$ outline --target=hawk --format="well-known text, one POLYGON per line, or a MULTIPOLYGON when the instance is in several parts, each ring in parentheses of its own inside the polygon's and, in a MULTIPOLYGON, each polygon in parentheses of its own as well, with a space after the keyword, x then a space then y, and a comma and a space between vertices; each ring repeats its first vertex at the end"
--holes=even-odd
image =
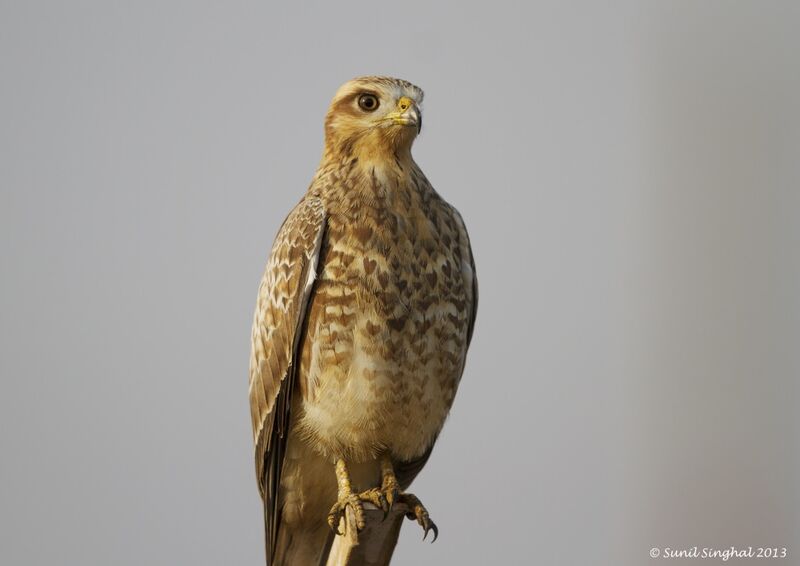
POLYGON ((351 507, 358 530, 365 527, 364 502, 369 502, 385 511, 399 501, 426 531, 439 532, 420 500, 405 491, 426 462, 455 397, 474 327, 477 304, 477 281, 469 238, 461 215, 435 191, 411 156, 412 143, 421 130, 423 90, 406 81, 387 77, 362 77, 347 82, 337 92, 326 115, 324 156, 306 194, 288 215, 276 237, 258 293, 252 333, 249 387, 258 486, 264 503, 267 565, 313 565, 323 563, 346 507, 351 507))

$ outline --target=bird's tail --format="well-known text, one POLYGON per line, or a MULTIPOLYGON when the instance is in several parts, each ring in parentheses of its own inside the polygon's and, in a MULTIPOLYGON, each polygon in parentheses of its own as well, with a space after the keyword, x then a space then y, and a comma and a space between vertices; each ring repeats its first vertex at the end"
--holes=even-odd
POLYGON ((320 526, 310 528, 306 525, 293 528, 285 524, 281 525, 278 530, 274 557, 268 566, 325 566, 334 535, 324 522, 320 526))

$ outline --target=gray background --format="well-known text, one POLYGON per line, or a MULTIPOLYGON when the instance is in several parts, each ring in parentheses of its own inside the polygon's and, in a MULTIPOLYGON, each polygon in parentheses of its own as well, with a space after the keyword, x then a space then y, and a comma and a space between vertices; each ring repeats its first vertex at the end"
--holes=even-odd
POLYGON ((800 8, 793 2, 442 3, 398 2, 296 4, 167 2, 4 2, 0 3, 0 263, 3 272, 0 299, 0 562, 4 565, 179 565, 260 564, 263 556, 260 508, 253 471, 247 380, 250 323, 257 285, 277 226, 308 185, 321 153, 323 113, 338 85, 357 74, 388 74, 406 78, 426 89, 425 128, 414 155, 438 190, 461 210, 471 231, 481 284, 481 311, 466 373, 451 417, 426 469, 415 484, 442 530, 436 545, 423 544, 417 527, 405 526, 395 564, 647 564, 650 547, 788 546, 790 557, 780 564, 800 564, 799 468, 800 282, 800 8))

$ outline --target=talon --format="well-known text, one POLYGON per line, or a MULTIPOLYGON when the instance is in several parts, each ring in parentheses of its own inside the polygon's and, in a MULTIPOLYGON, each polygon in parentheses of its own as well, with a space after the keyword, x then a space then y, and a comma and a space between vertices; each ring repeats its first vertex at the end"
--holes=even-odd
POLYGON ((374 488, 363 492, 358 495, 358 499, 362 501, 371 503, 377 508, 383 511, 383 519, 385 519, 388 514, 389 508, 388 503, 384 494, 379 488, 374 488))
POLYGON ((438 528, 433 521, 429 521, 429 525, 428 526, 425 530, 425 534, 423 538, 423 542, 425 539, 429 531, 433 531, 433 537, 431 543, 431 544, 435 542, 438 537, 438 528))
POLYGON ((399 495, 399 491, 396 487, 392 487, 386 490, 386 498, 388 505, 388 509, 391 510, 393 506, 399 495))
POLYGON ((338 525, 340 517, 337 516, 332 510, 329 514, 327 518, 327 522, 329 527, 334 534, 340 536, 344 534, 339 531, 338 525))
POLYGON ((338 526, 343 516, 346 521, 346 510, 348 506, 352 508, 355 516, 355 522, 357 530, 362 531, 365 527, 365 518, 361 495, 357 496, 352 494, 346 494, 341 497, 334 505, 328 515, 327 522, 332 531, 338 535, 345 534, 339 530, 338 526))
POLYGON ((402 502, 409 508, 405 515, 408 518, 414 520, 423 528, 424 532, 423 540, 426 540, 428 534, 431 530, 435 533, 431 542, 434 542, 438 537, 438 528, 430 518, 427 510, 417 497, 411 494, 400 492, 398 500, 402 502))
POLYGON ((435 524, 430 518, 427 510, 417 497, 411 494, 402 492, 399 487, 394 471, 391 459, 388 455, 384 455, 381 460, 382 485, 381 489, 388 504, 390 511, 395 502, 400 502, 406 505, 407 509, 405 516, 409 519, 416 520, 424 530, 423 541, 427 538, 429 531, 433 530, 434 534, 432 541, 433 543, 438 537, 438 529, 435 524))
POLYGON ((389 514, 390 507, 385 497, 382 496, 382 502, 381 509, 383 513, 382 522, 385 521, 389 514))
POLYGON ((380 507, 379 490, 375 489, 367 491, 357 495, 353 494, 348 470, 345 461, 341 458, 336 461, 336 474, 338 486, 338 499, 329 512, 327 522, 332 531, 338 535, 345 535, 337 528, 343 517, 345 519, 345 533, 350 525, 346 510, 348 506, 353 510, 354 520, 356 531, 362 531, 366 526, 364 509, 361 501, 369 501, 380 507))

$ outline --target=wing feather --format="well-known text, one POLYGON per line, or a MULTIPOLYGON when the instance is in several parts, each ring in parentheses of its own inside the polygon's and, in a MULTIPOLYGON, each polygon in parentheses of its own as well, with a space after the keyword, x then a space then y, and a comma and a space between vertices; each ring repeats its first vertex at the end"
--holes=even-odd
POLYGON ((467 298, 468 302, 467 306, 469 319, 467 338, 467 348, 471 342, 476 320, 478 304, 478 283, 474 257, 468 233, 463 219, 460 213, 451 205, 450 207, 457 223, 458 237, 461 252, 462 272, 468 293, 467 298))
POLYGON ((274 554, 280 515, 278 504, 278 491, 289 426, 291 399, 297 364, 297 355, 308 305, 317 273, 320 251, 325 232, 326 218, 321 201, 317 198, 306 196, 292 211, 284 222, 275 240, 259 289, 253 324, 249 382, 249 392, 255 447, 256 478, 264 504, 267 562, 269 566, 274 554))

